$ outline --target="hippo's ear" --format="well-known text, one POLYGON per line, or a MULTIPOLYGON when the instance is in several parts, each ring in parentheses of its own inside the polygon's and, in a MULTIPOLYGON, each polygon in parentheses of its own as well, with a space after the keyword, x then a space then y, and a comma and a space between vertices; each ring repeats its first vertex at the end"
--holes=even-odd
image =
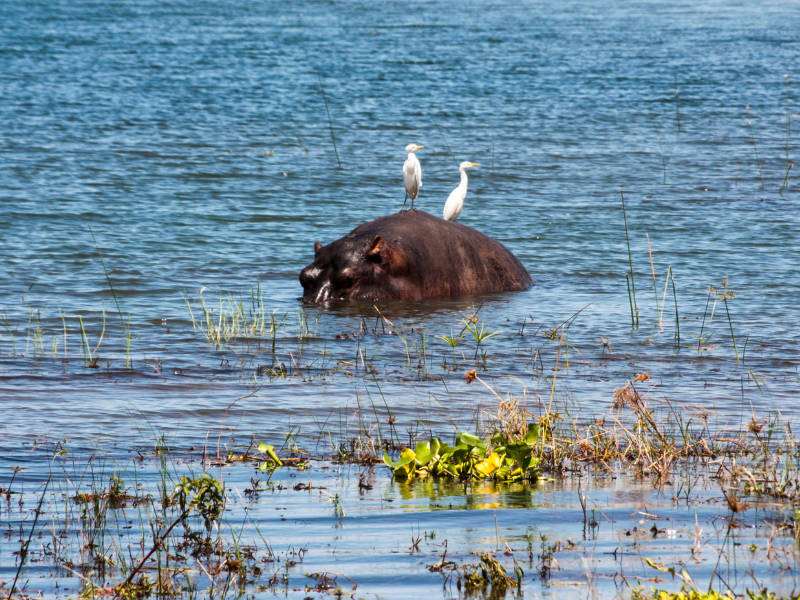
POLYGON ((376 235, 370 244, 368 245, 366 253, 367 258, 378 259, 383 251, 385 247, 385 243, 380 235, 376 235))
POLYGON ((314 243, 314 249, 315 255, 318 254, 323 247, 322 243, 318 241, 314 243))

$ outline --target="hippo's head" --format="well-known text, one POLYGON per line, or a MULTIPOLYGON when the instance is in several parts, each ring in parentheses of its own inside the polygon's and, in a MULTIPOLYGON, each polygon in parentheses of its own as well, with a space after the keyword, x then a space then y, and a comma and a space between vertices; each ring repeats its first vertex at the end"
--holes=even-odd
POLYGON ((351 234, 326 246, 315 242, 315 258, 313 263, 301 271, 299 278, 304 290, 303 299, 312 302, 324 302, 329 300, 346 299, 373 300, 383 298, 393 298, 408 297, 411 287, 407 279, 409 269, 405 253, 400 247, 385 240, 379 235, 367 234, 355 235, 351 234))

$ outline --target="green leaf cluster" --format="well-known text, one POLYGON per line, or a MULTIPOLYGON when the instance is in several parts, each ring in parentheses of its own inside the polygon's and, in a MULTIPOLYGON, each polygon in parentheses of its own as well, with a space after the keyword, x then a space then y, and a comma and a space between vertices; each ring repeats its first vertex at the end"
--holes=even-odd
POLYGON ((498 481, 516 481, 524 479, 537 479, 539 471, 539 458, 534 454, 535 446, 539 438, 539 424, 530 424, 525 439, 517 441, 509 441, 504 434, 494 434, 488 444, 472 433, 461 432, 456 437, 454 446, 450 446, 433 437, 427 442, 418 442, 414 450, 407 448, 403 449, 398 460, 393 462, 385 452, 383 461, 392 471, 395 477, 402 479, 431 476, 446 477, 462 481, 483 479, 489 477, 498 481))
POLYGON ((225 493, 224 484, 207 474, 203 474, 198 477, 191 479, 187 477, 182 477, 179 484, 173 490, 172 497, 176 499, 184 512, 193 509, 203 517, 206 528, 210 532, 212 523, 221 515, 225 507, 225 493))

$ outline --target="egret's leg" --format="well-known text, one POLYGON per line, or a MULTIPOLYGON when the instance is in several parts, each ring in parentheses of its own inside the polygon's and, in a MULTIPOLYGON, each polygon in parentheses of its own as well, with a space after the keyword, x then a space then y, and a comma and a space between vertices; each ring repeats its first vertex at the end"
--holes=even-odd
MULTIPOLYGON (((404 212, 404 208, 406 204, 408 196, 407 190, 406 193, 403 206, 400 212, 404 212)), ((413 201, 412 199, 412 203, 413 205, 413 201)))

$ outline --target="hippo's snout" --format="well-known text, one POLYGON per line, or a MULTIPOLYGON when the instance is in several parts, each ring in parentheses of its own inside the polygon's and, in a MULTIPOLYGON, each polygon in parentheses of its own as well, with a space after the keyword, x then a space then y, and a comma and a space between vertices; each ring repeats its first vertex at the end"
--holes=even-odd
POLYGON ((323 277, 323 269, 316 265, 312 264, 301 271, 299 278, 304 290, 303 299, 314 302, 324 302, 330 299, 332 287, 330 281, 323 277))
POLYGON ((314 287, 320 276, 322 271, 322 269, 312 264, 301 271, 299 278, 304 290, 314 287))

